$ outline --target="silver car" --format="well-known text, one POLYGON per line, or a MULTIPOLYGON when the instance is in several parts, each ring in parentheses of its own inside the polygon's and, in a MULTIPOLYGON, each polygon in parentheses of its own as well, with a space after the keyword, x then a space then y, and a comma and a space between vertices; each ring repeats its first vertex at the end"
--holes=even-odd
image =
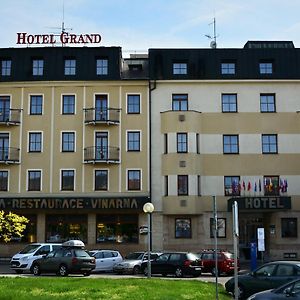
MULTIPOLYGON (((148 253, 146 252, 133 252, 129 254, 128 254, 122 262, 118 263, 113 267, 113 271, 118 274, 133 274, 135 275, 141 273, 141 266, 142 262, 144 262, 148 260, 148 253)), ((150 260, 152 260, 158 257, 161 253, 151 253, 150 256, 150 260)))
POLYGON ((113 271, 113 269, 114 265, 122 261, 123 261, 123 259, 121 255, 118 251, 114 250, 93 250, 89 251, 90 255, 94 257, 96 260, 96 268, 92 271, 95 272, 99 272, 104 271, 109 272, 113 271))

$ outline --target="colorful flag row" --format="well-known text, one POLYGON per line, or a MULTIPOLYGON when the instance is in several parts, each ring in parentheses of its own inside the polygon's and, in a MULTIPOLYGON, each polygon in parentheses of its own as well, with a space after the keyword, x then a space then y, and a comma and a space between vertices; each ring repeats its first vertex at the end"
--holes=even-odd
MULTIPOLYGON (((239 182, 238 183, 235 179, 232 183, 232 193, 236 193, 240 191, 249 191, 249 193, 252 189, 254 192, 261 192, 262 190, 262 183, 260 179, 259 178, 258 183, 255 180, 253 186, 249 180, 247 186, 244 180, 239 182)), ((280 179, 279 182, 277 180, 272 182, 272 178, 265 178, 264 183, 264 190, 269 192, 278 191, 282 193, 286 193, 288 189, 288 183, 286 179, 280 179)))

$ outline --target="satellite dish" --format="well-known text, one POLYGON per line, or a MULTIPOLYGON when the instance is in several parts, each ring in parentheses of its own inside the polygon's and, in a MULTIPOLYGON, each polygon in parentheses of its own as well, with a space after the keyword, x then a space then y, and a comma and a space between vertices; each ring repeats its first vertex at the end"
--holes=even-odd
POLYGON ((211 41, 210 46, 212 49, 216 49, 217 45, 216 41, 211 41))

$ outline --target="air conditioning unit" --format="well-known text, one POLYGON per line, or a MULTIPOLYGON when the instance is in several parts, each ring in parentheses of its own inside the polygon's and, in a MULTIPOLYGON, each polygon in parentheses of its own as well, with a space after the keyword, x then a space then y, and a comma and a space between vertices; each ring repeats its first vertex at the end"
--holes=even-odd
POLYGON ((180 122, 186 121, 185 120, 185 115, 181 114, 178 116, 180 122))

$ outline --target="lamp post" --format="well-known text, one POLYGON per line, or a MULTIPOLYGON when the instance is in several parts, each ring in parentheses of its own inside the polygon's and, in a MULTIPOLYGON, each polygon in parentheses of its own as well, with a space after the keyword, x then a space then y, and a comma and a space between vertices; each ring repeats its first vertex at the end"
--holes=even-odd
POLYGON ((151 214, 154 210, 154 206, 152 203, 148 202, 146 203, 145 203, 143 207, 143 211, 147 214, 148 222, 148 234, 147 232, 148 238, 148 260, 147 264, 148 268, 147 277, 150 278, 151 278, 151 270, 150 253, 151 235, 151 214))

